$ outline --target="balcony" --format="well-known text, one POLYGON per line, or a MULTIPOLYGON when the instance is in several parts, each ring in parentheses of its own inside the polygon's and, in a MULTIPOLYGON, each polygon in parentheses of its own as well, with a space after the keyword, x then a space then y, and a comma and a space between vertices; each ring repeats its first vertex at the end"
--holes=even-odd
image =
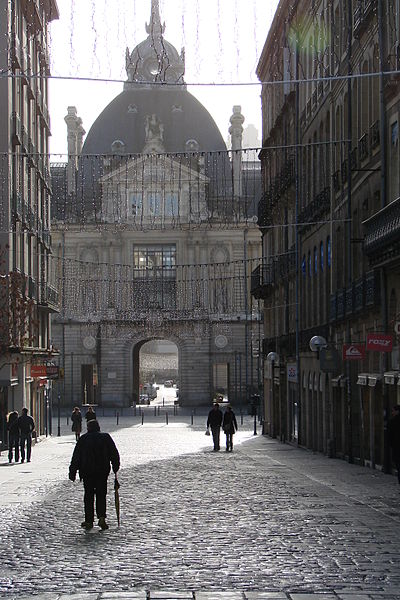
POLYGON ((259 299, 265 299, 268 295, 268 293, 275 280, 273 272, 273 265, 270 263, 266 263, 268 264, 259 265, 256 269, 252 271, 251 278, 251 294, 254 298, 259 299))
POLYGON ((314 225, 330 211, 330 188, 326 187, 317 195, 311 203, 306 206, 299 216, 299 225, 303 231, 314 225))
POLYGON ((370 131, 371 149, 374 150, 380 146, 380 123, 378 119, 375 123, 371 126, 370 131))
POLYGON ((265 227, 271 224, 271 220, 269 206, 270 206, 269 195, 265 192, 258 203, 258 209, 257 213, 258 217, 258 227, 265 227))
POLYGON ((365 230, 364 250, 368 257, 371 266, 383 266, 394 262, 400 260, 400 197, 382 209, 363 223, 365 230))
POLYGON ((369 154, 369 137, 368 133, 366 133, 359 139, 358 146, 358 150, 360 162, 364 161, 368 158, 369 154))
POLYGON ((362 277, 354 281, 351 286, 338 290, 330 296, 330 323, 334 323, 345 319, 354 319, 358 317, 362 311, 368 310, 370 308, 377 308, 380 304, 380 293, 379 276, 377 271, 369 271, 362 277))
POLYGON ((40 287, 40 299, 38 303, 40 307, 45 309, 49 312, 59 312, 59 293, 55 286, 45 282, 41 282, 40 287))

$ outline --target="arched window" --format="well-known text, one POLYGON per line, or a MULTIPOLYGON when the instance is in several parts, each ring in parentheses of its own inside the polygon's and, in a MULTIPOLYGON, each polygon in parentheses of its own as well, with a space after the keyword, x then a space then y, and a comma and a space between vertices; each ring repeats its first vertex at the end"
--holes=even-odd
POLYGON ((323 242, 321 242, 320 245, 320 266, 322 272, 324 269, 324 249, 323 242))
POLYGON ((329 236, 327 239, 327 267, 330 268, 331 268, 331 240, 329 236))

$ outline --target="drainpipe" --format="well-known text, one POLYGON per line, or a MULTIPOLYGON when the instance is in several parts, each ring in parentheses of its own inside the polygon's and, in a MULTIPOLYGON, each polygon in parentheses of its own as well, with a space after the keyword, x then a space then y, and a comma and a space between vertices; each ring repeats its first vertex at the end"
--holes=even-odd
MULTIPOLYGON (((348 165, 347 192, 347 283, 349 289, 352 285, 352 245, 351 241, 352 235, 352 173, 351 164, 352 142, 352 67, 351 63, 352 57, 352 21, 353 17, 352 2, 348 2, 348 42, 347 57, 348 75, 349 75, 347 88, 348 98, 348 119, 347 136, 348 140, 347 147, 347 161, 348 165)), ((352 401, 351 370, 350 361, 346 361, 347 407, 347 450, 349 463, 353 463, 353 446, 352 423, 352 401)), ((351 324, 350 319, 347 319, 346 334, 346 343, 351 344, 351 324)))
MULTIPOLYGON (((386 140, 387 136, 386 127, 385 79, 384 74, 386 64, 385 57, 384 29, 383 22, 383 4, 382 0, 378 0, 378 37, 380 61, 379 91, 380 97, 380 141, 381 163, 381 178, 380 182, 381 200, 381 208, 385 207, 387 203, 387 151, 386 140)), ((391 473, 391 461, 388 437, 389 402, 387 385, 382 383, 383 416, 384 428, 384 460, 383 469, 385 473, 391 473)), ((380 270, 381 311, 382 329, 386 334, 388 331, 387 286, 387 277, 386 270, 383 266, 380 270)), ((381 353, 382 360, 381 367, 383 372, 387 371, 388 367, 388 353, 381 353)))

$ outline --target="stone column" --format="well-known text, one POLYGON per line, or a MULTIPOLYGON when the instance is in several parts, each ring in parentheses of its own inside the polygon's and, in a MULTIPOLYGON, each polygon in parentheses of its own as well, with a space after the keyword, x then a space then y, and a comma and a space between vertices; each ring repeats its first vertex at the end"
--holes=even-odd
POLYGON ((233 106, 233 113, 230 119, 231 127, 228 129, 231 136, 232 152, 233 183, 233 193, 236 198, 242 196, 242 145, 243 123, 245 119, 241 112, 241 106, 233 106))

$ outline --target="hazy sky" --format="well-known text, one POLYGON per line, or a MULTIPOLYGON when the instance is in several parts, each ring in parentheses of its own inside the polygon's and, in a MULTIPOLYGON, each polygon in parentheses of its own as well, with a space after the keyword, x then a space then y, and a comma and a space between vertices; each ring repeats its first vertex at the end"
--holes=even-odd
MULTIPOLYGON (((258 81, 254 72, 279 0, 160 0, 161 19, 166 23, 165 38, 180 51, 184 46, 186 58, 185 80, 191 93, 203 103, 217 123, 225 140, 228 135, 229 121, 233 105, 240 105, 246 119, 244 125, 255 124, 261 138, 261 115, 260 86, 229 86, 207 85, 196 86, 191 84, 246 83, 258 81)), ((125 81, 125 52, 127 45, 130 50, 146 38, 145 23, 150 20, 151 0, 57 0, 61 18, 51 24, 51 49, 52 75, 73 78, 88 78, 125 81)), ((122 81, 112 83, 53 79, 50 83, 50 103, 52 136, 50 149, 53 154, 65 153, 67 149, 65 117, 69 105, 76 106, 86 132, 108 103, 123 90, 122 81)))

